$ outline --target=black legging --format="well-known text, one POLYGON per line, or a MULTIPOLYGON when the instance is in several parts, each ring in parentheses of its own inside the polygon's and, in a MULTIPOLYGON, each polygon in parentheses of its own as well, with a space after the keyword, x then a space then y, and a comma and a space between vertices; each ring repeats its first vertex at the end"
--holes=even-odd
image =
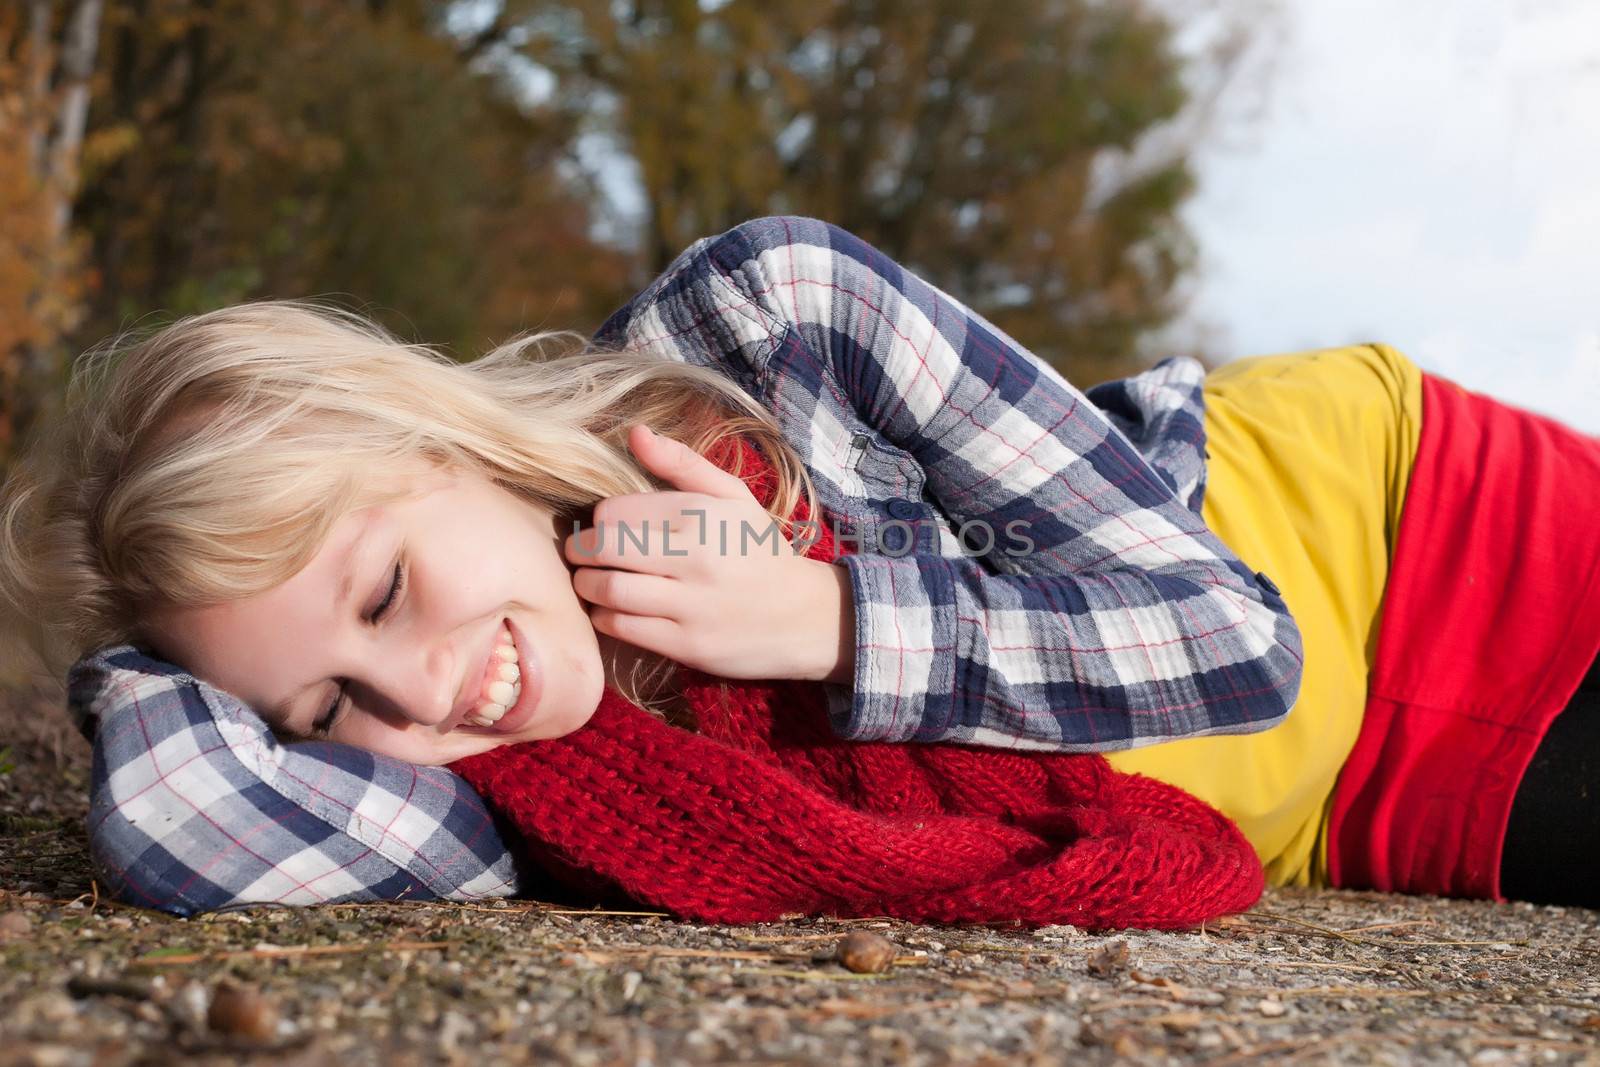
POLYGON ((1600 908, 1600 661, 1598 657, 1567 706, 1555 717, 1535 753, 1514 798, 1506 834, 1501 865, 1502 893, 1511 900, 1600 908))

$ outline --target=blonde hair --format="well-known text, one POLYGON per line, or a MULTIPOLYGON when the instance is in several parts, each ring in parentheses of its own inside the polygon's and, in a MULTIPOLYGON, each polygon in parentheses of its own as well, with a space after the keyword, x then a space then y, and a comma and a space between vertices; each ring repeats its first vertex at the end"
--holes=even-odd
MULTIPOLYGON (((63 406, 10 471, 0 503, 0 595, 9 625, 58 679, 84 653, 113 643, 143 643, 141 616, 153 606, 213 604, 265 592, 302 570, 343 515, 390 500, 366 475, 414 459, 469 467, 555 514, 562 530, 607 496, 667 488, 641 467, 626 445, 627 429, 638 421, 703 453, 727 437, 742 434, 775 466, 776 487, 769 510, 782 529, 801 493, 815 515, 815 487, 771 415, 728 376, 647 349, 601 350, 566 332, 522 335, 467 363, 423 345, 405 343, 358 313, 305 301, 262 301, 184 318, 145 337, 118 337, 83 355, 74 366, 63 406)), ((651 654, 616 683, 623 695, 659 714, 649 697, 673 670, 672 661, 651 654)))

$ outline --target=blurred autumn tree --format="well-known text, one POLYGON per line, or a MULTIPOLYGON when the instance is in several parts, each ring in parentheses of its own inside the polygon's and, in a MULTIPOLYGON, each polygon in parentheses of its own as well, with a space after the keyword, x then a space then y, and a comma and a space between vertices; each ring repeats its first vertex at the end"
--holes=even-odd
MULTIPOLYGON (((21 340, 0 332, 9 400, 0 433, 20 436, 38 406, 24 402, 39 383, 22 383, 20 349, 51 354, 36 376, 45 388, 58 387, 68 352, 135 324, 264 296, 330 296, 363 308, 408 336, 475 352, 523 328, 591 327, 627 295, 629 256, 592 240, 583 186, 559 173, 573 130, 558 113, 524 105, 504 78, 472 69, 470 55, 436 27, 445 4, 337 0, 105 0, 87 110, 88 135, 68 154, 81 176, 72 213, 88 287, 81 296, 49 262, 66 258, 49 247, 50 198, 21 138, 0 137, 0 331, 28 331, 21 340), (75 310, 70 321, 44 320, 42 293, 75 310), (34 318, 8 314, 18 301, 36 309, 34 318)), ((7 88, 34 75, 32 41, 63 38, 81 1, 31 0, 27 19, 9 9, 0 21, 0 130, 60 125, 47 111, 66 80, 57 66, 52 90, 27 96, 7 88)))
POLYGON ((522 328, 592 327, 690 241, 764 212, 813 213, 856 231, 951 292, 1084 383, 1132 369, 1141 336, 1170 319, 1192 250, 1177 212, 1194 185, 1188 161, 1215 97, 1272 0, 727 0, 32 0, 0 6, 0 382, 0 460, 59 377, 68 353, 134 323, 263 296, 341 295, 409 336, 473 352, 522 328), (1217 48, 1180 52, 1177 34, 1210 19, 1217 48), (614 211, 619 180, 638 209, 614 211))
POLYGON ((854 231, 943 286, 1043 356, 1080 379, 1096 380, 1132 369, 1140 337, 1173 317, 1176 286, 1194 251, 1177 212, 1195 185, 1188 156, 1209 131, 1219 93, 1235 77, 1250 38, 1273 23, 1274 4, 1249 0, 1016 0, 987 4, 958 0, 508 0, 469 4, 479 42, 499 40, 503 61, 524 60, 554 79, 553 95, 565 112, 608 138, 639 176, 645 261, 657 267, 687 242, 754 214, 776 211, 818 215, 854 231), (1182 55, 1175 46, 1178 29, 1202 29, 1205 48, 1182 55))
POLYGON ((77 0, 57 12, 50 0, 30 0, 27 5, 0 6, 0 462, 9 455, 37 409, 39 397, 54 388, 57 357, 64 337, 79 320, 82 279, 78 243, 71 229, 73 199, 78 187, 78 160, 83 138, 101 9, 100 0, 77 0))
POLYGON ((434 30, 437 4, 335 0, 115 0, 108 8, 104 88, 93 109, 92 173, 80 209, 100 278, 89 332, 104 333, 155 308, 181 314, 261 295, 348 294, 397 326, 428 341, 476 348, 522 326, 595 322, 623 293, 623 258, 592 243, 584 203, 562 187, 555 166, 572 132, 551 112, 521 108, 502 83, 473 72, 453 41, 434 30))

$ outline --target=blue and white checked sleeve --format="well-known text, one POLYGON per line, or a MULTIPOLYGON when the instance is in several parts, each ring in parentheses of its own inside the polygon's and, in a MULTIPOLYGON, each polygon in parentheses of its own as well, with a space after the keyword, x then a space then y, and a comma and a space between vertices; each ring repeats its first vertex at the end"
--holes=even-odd
POLYGON ((1204 423, 1204 366, 1194 359, 1172 357, 1137 375, 1102 383, 1086 390, 1085 395, 1097 406, 1196 515, 1201 514, 1206 483, 1206 441, 1204 423))
POLYGON ((1248 569, 1204 524, 1197 512, 1204 479, 1195 403, 1201 368, 1192 360, 1170 361, 1138 391, 1103 389, 1101 399, 1131 432, 1174 432, 1170 448, 1154 442, 1159 471, 1081 390, 981 317, 852 234, 815 218, 777 217, 755 220, 691 246, 644 294, 602 329, 602 340, 672 345, 692 363, 722 362, 740 376, 781 363, 785 374, 800 375, 819 409, 844 398, 864 422, 916 458, 927 475, 927 493, 953 524, 986 523, 1000 546, 982 557, 860 551, 841 558, 850 573, 855 611, 856 653, 853 687, 828 686, 834 729, 842 736, 864 740, 957 741, 1070 751, 1117 750, 1173 738, 1262 730, 1282 720, 1297 699, 1303 659, 1299 629, 1271 580, 1248 569), (1166 412, 1170 423, 1158 427, 1139 404, 1166 412), (1007 543, 1004 532, 1019 528, 1032 548, 1007 543))
POLYGON ((321 742, 282 745, 254 711, 234 697, 128 644, 95 651, 74 665, 68 676, 68 708, 93 747, 88 829, 92 862, 102 885, 119 901, 185 915, 243 905, 406 899, 468 900, 512 894, 519 888, 515 863, 479 796, 458 776, 443 767, 420 767, 343 745, 321 742))

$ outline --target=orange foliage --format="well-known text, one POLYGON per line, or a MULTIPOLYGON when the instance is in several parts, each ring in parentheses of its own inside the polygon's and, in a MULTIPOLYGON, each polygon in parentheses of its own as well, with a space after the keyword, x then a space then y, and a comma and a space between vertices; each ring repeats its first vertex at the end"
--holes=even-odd
POLYGON ((51 98, 30 93, 27 75, 30 63, 47 58, 31 56, 27 45, 7 46, 20 34, 20 7, 0 15, 0 466, 9 458, 26 429, 35 395, 52 388, 62 337, 76 322, 84 284, 80 261, 81 246, 68 235, 56 238, 48 221, 57 197, 66 194, 41 180, 34 150, 48 125, 51 98))

